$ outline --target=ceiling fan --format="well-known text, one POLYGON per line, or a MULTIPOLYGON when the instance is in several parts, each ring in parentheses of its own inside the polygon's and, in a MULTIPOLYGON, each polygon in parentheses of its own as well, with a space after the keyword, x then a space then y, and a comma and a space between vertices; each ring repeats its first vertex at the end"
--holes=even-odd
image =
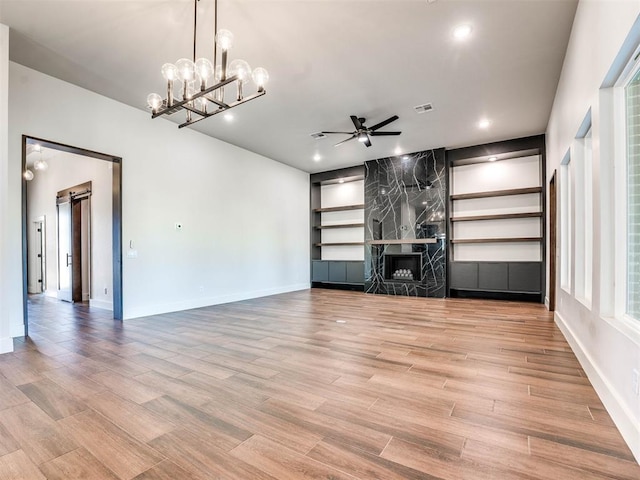
POLYGON ((400 131, 391 132, 387 131, 383 132, 377 130, 400 118, 396 115, 395 115, 371 127, 364 126, 366 119, 352 115, 350 117, 356 129, 355 131, 351 132, 322 131, 323 134, 342 134, 351 135, 350 137, 334 145, 334 146, 338 146, 350 140, 356 139, 367 147, 372 147, 370 137, 375 136, 384 136, 401 135, 400 131))

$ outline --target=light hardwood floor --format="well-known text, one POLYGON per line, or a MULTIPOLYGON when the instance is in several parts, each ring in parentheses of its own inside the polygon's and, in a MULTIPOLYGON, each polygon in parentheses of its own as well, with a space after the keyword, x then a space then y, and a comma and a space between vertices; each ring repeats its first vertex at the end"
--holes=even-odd
POLYGON ((15 342, 16 352, 0 356, 0 479, 302 479, 496 479, 625 479, 640 480, 638 466, 553 320, 542 305, 507 302, 374 296, 353 292, 316 289, 129 321, 121 325, 104 312, 35 297, 30 300, 32 338, 15 342))

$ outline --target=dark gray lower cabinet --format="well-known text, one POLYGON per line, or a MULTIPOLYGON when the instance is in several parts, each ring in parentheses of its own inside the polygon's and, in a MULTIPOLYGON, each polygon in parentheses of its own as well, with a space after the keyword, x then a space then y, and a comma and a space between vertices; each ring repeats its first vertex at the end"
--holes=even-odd
POLYGON ((328 262, 320 261, 312 261, 312 282, 325 282, 329 280, 329 266, 328 262))
POLYGON ((329 281, 334 282, 341 283, 346 282, 346 265, 344 261, 329 261, 329 281))
POLYGON ((356 261, 350 261, 346 263, 346 282, 351 283, 364 284, 364 262, 356 261))
POLYGON ((312 260, 312 270, 311 274, 312 282, 321 283, 348 284, 360 284, 364 285, 364 261, 343 261, 321 260, 312 260))
POLYGON ((449 284, 452 290, 487 292, 521 293, 528 294, 541 294, 543 267, 542 262, 474 262, 460 261, 458 262, 451 262, 449 284))
POLYGON ((454 289, 478 289, 478 262, 452 262, 450 272, 450 287, 454 289))
POLYGON ((508 286, 509 290, 516 291, 537 293, 541 291, 542 279, 542 272, 541 263, 537 262, 521 262, 515 263, 509 263, 508 286))
POLYGON ((508 290, 508 270, 509 264, 496 262, 478 263, 478 288, 482 290, 508 290))

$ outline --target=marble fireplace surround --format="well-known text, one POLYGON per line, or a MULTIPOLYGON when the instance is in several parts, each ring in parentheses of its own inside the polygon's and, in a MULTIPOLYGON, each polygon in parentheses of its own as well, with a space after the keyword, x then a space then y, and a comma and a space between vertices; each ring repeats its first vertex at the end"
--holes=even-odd
POLYGON ((444 149, 424 151, 402 156, 373 160, 365 163, 365 293, 430 297, 444 297, 446 292, 445 283, 446 259, 446 203, 448 196, 444 149), (389 263, 392 258, 420 257, 421 272, 412 279, 393 279, 389 263))

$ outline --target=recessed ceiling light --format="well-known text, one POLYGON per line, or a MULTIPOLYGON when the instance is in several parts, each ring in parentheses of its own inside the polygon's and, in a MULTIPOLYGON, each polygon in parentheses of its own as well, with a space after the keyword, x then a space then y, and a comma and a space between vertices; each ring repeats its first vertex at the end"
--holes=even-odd
POLYGON ((224 119, 228 122, 229 122, 233 121, 234 117, 235 116, 231 113, 229 112, 224 114, 224 119))
POLYGON ((344 179, 340 178, 338 181, 338 183, 342 184, 343 182, 344 184, 344 179))
POLYGON ((488 160, 489 162, 493 162, 497 160, 497 157, 496 156, 492 156, 488 158, 488 160))
POLYGON ((313 156, 313 160, 317 162, 321 160, 322 158, 320 154, 316 154, 313 156))
POLYGON ((486 129, 491 125, 491 121, 489 119, 483 118, 478 123, 478 127, 482 129, 486 129))
POLYGON ((453 33, 454 38, 458 40, 465 40, 471 35, 472 29, 471 25, 467 24, 462 24, 454 28, 453 33))

